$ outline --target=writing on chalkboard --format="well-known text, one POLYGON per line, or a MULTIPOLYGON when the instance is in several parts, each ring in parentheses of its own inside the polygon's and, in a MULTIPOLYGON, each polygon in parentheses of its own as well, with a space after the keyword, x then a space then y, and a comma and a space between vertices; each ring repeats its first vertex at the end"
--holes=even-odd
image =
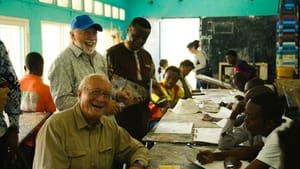
POLYGON ((213 25, 213 32, 216 34, 232 34, 234 29, 234 23, 229 21, 224 21, 226 22, 222 21, 224 22, 214 22, 213 25))

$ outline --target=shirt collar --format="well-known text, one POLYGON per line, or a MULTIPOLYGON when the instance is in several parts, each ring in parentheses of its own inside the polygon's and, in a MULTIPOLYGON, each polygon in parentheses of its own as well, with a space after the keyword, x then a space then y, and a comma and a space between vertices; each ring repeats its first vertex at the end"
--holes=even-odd
MULTIPOLYGON (((71 42, 69 47, 73 52, 76 57, 85 56, 89 56, 83 52, 83 50, 76 46, 71 42)), ((92 55, 93 59, 96 54, 97 54, 96 49, 92 55)))
MULTIPOLYGON (((88 127, 88 128, 93 127, 89 124, 88 124, 84 117, 83 117, 81 109, 79 103, 78 103, 73 107, 75 107, 75 111, 74 115, 76 126, 77 124, 78 129, 80 129, 88 127)), ((99 119, 99 124, 95 125, 95 127, 99 127, 97 126, 101 127, 103 124, 102 118, 99 119)))

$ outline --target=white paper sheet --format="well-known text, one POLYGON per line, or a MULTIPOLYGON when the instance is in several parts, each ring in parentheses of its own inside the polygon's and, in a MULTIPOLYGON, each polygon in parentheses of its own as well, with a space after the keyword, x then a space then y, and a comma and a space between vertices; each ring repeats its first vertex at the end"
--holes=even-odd
POLYGON ((183 134, 191 134, 192 130, 193 124, 192 122, 159 122, 157 127, 154 133, 166 133, 183 134))
POLYGON ((196 142, 203 142, 215 144, 218 144, 218 142, 222 128, 194 128, 194 134, 193 141, 196 142))
POLYGON ((225 118, 221 120, 215 123, 220 127, 223 128, 224 127, 228 120, 229 119, 225 118))
POLYGON ((231 110, 227 108, 222 106, 222 108, 221 106, 218 112, 219 113, 208 113, 210 116, 218 118, 228 118, 230 115, 232 111, 233 110, 231 110))
POLYGON ((191 99, 179 99, 179 100, 176 105, 172 110, 174 113, 181 114, 191 114, 199 112, 200 110, 196 103, 193 99, 189 98, 191 99))

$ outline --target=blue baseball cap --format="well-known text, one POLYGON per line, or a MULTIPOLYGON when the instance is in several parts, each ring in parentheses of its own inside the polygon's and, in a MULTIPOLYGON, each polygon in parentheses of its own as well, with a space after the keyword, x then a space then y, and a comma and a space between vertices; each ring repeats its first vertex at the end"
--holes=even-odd
POLYGON ((81 16, 76 16, 71 22, 71 28, 72 30, 76 29, 85 30, 91 27, 95 27, 97 30, 101 32, 103 29, 101 25, 96 23, 87 15, 79 15, 81 16))

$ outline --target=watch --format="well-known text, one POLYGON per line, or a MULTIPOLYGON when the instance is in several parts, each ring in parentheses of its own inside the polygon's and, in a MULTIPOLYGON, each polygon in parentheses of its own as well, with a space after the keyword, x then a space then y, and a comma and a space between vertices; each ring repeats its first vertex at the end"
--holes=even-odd
POLYGON ((140 160, 137 160, 133 163, 136 163, 140 165, 144 168, 148 167, 147 166, 145 162, 140 160))

